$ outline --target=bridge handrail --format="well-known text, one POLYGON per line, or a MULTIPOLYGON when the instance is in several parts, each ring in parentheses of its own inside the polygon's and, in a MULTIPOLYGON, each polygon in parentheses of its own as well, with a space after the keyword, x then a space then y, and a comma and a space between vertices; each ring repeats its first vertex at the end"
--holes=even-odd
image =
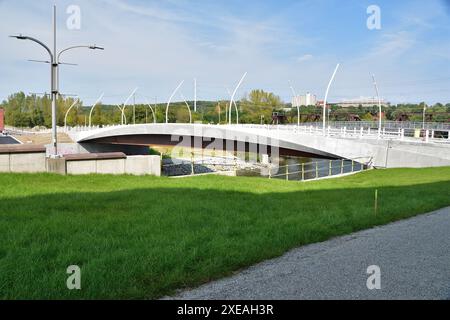
MULTIPOLYGON (((380 133, 370 127, 351 128, 343 127, 333 127, 329 126, 326 130, 325 134, 329 137, 377 139, 381 140, 386 139, 407 140, 412 142, 431 143, 450 144, 450 130, 440 129, 425 130, 421 129, 399 128, 383 128, 380 133)), ((269 131, 291 132, 295 134, 303 134, 324 135, 322 128, 316 125, 307 126, 303 125, 299 126, 295 125, 264 125, 248 124, 228 125, 202 125, 206 127, 220 126, 225 129, 249 129, 269 131)), ((101 129, 100 126, 86 127, 82 126, 80 127, 66 128, 66 132, 81 132, 101 129)), ((102 128, 110 128, 123 127, 123 125, 107 125, 102 128)), ((164 125, 166 124, 155 124, 157 125, 164 125)), ((178 124, 181 125, 188 125, 186 124, 178 124)), ((156 125, 154 124, 147 124, 150 125, 156 125)))

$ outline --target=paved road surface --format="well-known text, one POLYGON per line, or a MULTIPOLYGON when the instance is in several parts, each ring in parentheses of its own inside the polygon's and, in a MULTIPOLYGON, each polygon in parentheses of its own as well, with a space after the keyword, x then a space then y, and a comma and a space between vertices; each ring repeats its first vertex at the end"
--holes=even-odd
POLYGON ((277 300, 292 299, 450 299, 450 207, 429 214, 321 243, 296 249, 279 258, 262 263, 232 277, 205 285, 197 289, 181 293, 174 299, 273 299, 277 300), (378 265, 381 269, 381 290, 367 290, 367 268, 372 265, 378 265))
POLYGON ((2 136, 0 133, 0 145, 11 144, 18 144, 20 143, 11 137, 7 136, 2 136))

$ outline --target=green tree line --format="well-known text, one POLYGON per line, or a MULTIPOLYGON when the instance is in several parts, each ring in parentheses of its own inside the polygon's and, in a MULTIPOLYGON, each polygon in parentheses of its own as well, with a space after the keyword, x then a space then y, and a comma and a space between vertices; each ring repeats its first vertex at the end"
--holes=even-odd
MULTIPOLYGON (((261 90, 254 90, 244 96, 232 106, 232 123, 236 123, 236 117, 235 106, 239 111, 239 123, 260 123, 271 124, 273 111, 286 115, 286 123, 297 123, 297 109, 292 107, 290 103, 284 103, 280 97, 272 93, 261 90)), ((51 100, 49 96, 26 95, 23 91, 11 95, 0 105, 5 111, 5 123, 10 126, 31 128, 36 127, 51 127, 51 100)), ((192 121, 204 123, 226 123, 229 119, 229 111, 230 101, 224 100, 220 101, 197 101, 197 112, 193 111, 193 102, 189 100, 188 104, 192 112, 192 121)), ((368 120, 366 121, 376 120, 378 115, 378 106, 368 107, 357 106, 345 108, 331 106, 329 115, 330 121, 344 121, 353 119, 368 120)), ((396 106, 382 107, 386 120, 399 120, 422 121, 425 103, 418 104, 400 104, 396 106)), ((92 125, 109 125, 121 123, 122 113, 118 106, 100 104, 96 106, 92 114, 92 125)), ((130 105, 125 108, 126 123, 150 123, 154 122, 153 113, 148 105, 137 104, 134 106, 130 105)), ((79 126, 88 125, 91 106, 86 107, 81 100, 67 115, 67 126, 79 126)), ((431 121, 446 122, 450 121, 450 104, 438 103, 426 108, 426 120, 431 121)), ((169 122, 189 123, 189 114, 186 103, 171 103, 169 111, 169 122)), ((301 106, 301 122, 319 121, 322 114, 322 106, 301 106)), ((64 118, 71 105, 75 102, 74 98, 59 97, 57 105, 57 126, 64 126, 64 118)), ((166 109, 165 104, 152 105, 158 123, 165 123, 166 109)))

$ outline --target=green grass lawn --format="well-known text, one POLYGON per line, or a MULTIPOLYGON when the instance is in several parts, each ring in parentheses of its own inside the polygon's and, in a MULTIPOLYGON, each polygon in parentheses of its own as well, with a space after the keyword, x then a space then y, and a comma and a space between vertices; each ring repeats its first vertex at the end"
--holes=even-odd
POLYGON ((266 259, 278 256, 292 248, 427 212, 450 205, 450 167, 425 169, 374 170, 339 179, 305 183, 278 181, 259 178, 236 178, 209 176, 179 179, 121 176, 72 176, 0 174, 0 299, 93 299, 114 298, 137 299, 156 298, 173 293, 177 289, 195 286, 223 276, 266 259), (82 270, 82 291, 69 291, 66 287, 66 270, 69 265, 79 265, 82 270), (374 190, 379 189, 379 213, 374 215, 374 190))

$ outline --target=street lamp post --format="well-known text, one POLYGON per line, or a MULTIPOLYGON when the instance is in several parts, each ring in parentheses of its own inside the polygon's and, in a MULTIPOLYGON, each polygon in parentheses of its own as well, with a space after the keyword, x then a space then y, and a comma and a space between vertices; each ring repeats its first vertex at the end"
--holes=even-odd
POLYGON ((180 82, 180 83, 173 92, 171 96, 169 98, 166 108, 166 122, 168 125, 169 121, 169 110, 171 102, 175 95, 184 83, 184 80, 180 82))
POLYGON ((76 99, 73 103, 69 108, 66 113, 64 119, 64 129, 67 130, 67 119, 69 114, 73 107, 75 107, 80 101, 80 99, 76 99))
MULTIPOLYGON (((232 122, 232 118, 231 120, 232 114, 232 108, 233 104, 235 104, 235 97, 238 90, 247 75, 247 73, 246 71, 240 80, 233 93, 232 92, 229 108, 229 123, 231 126, 232 122)), ((236 105, 235 105, 237 114, 237 124, 239 124, 239 113, 236 105)))
POLYGON ((382 105, 378 87, 375 77, 375 75, 372 75, 374 85, 375 89, 377 95, 379 112, 378 136, 379 140, 381 138, 382 128, 382 105))
POLYGON ((327 102, 330 88, 338 70, 340 66, 338 63, 331 78, 326 91, 323 108, 323 133, 325 136, 326 132, 326 118, 327 102))
POLYGON ((58 53, 57 52, 57 33, 56 10, 56 5, 53 6, 53 51, 46 45, 38 39, 32 37, 20 35, 16 36, 9 36, 20 40, 28 40, 36 43, 43 47, 49 54, 50 58, 50 61, 45 61, 45 63, 51 64, 51 84, 52 106, 52 138, 53 152, 52 157, 58 157, 57 142, 57 99, 59 92, 59 65, 61 64, 59 60, 62 53, 72 49, 79 48, 87 48, 95 50, 104 50, 103 48, 95 46, 75 46, 67 48, 58 53))
POLYGON ((295 104, 296 109, 297 107, 297 122, 298 128, 300 125, 300 106, 298 101, 298 97, 299 97, 295 91, 293 87, 289 81, 290 88, 292 92, 293 96, 293 101, 295 104))
POLYGON ((427 104, 424 104, 423 113, 423 130, 425 130, 426 116, 427 104))

